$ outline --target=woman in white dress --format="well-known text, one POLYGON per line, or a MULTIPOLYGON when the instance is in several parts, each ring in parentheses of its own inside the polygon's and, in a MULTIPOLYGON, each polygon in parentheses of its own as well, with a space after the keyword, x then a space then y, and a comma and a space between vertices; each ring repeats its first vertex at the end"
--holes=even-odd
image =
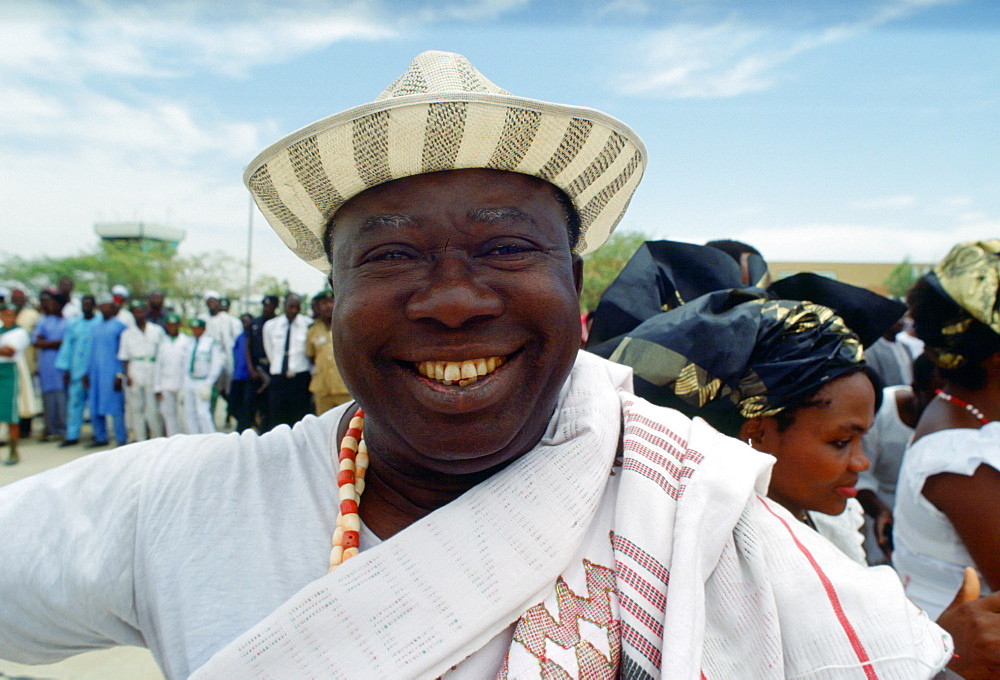
MULTIPOLYGON (((871 344, 905 312, 904 306, 864 289, 810 275, 798 275, 773 286, 769 295, 759 289, 715 290, 663 312, 659 301, 648 308, 654 312, 633 329, 590 349, 633 368, 635 393, 651 401, 675 408, 691 416, 702 416, 718 429, 776 457, 767 495, 827 538, 856 562, 866 564, 862 541, 863 510, 857 500, 859 474, 870 467, 861 443, 875 416, 882 395, 880 381, 863 360, 863 344, 871 344)), ((673 288, 664 305, 699 291, 700 281, 690 281, 690 271, 720 277, 727 265, 694 246, 659 242, 649 251, 657 269, 644 278, 630 262, 626 281, 630 296, 641 298, 673 288), (636 281, 648 280, 655 291, 636 292, 636 281)), ((617 294, 618 280, 603 297, 594 326, 599 335, 609 324, 602 316, 606 301, 617 294)), ((621 317, 641 318, 641 311, 624 309, 621 317)))
POLYGON ((956 245, 941 263, 917 282, 908 298, 917 335, 925 344, 925 351, 938 365, 943 387, 922 414, 901 469, 896 498, 893 563, 905 584, 908 596, 933 617, 950 603, 968 565, 977 568, 989 590, 1000 589, 1000 423, 1000 337, 1000 239, 956 245))

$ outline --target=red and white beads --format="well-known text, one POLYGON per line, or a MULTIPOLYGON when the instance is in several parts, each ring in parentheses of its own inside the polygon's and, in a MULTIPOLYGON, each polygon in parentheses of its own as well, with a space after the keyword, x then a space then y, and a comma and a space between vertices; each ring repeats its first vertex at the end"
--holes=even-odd
POLYGON ((332 537, 329 572, 348 559, 358 554, 360 538, 359 534, 361 522, 358 509, 365 482, 364 478, 369 461, 367 450, 363 437, 364 411, 358 408, 340 445, 337 479, 339 501, 340 505, 337 520, 337 525, 332 537))

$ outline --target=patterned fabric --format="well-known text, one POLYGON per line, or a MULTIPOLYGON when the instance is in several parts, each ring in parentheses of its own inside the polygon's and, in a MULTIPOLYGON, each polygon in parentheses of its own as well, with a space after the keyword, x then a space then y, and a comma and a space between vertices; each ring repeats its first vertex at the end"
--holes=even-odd
POLYGON ((613 365, 582 353, 546 433, 539 446, 466 494, 312 583, 197 670, 191 678, 391 677, 412 678, 456 677, 514 623, 507 658, 497 665, 499 678, 740 678, 748 680, 805 677, 828 680, 850 677, 902 680, 929 678, 950 659, 951 639, 906 600, 892 570, 865 570, 780 507, 763 498, 771 459, 677 412, 656 407, 625 392, 613 365))
POLYGON ((514 96, 489 81, 461 55, 430 51, 417 56, 404 74, 369 103, 323 119, 275 143, 250 163, 243 177, 263 214, 282 239, 300 258, 323 271, 329 267, 322 245, 323 232, 337 210, 349 198, 377 184, 421 173, 466 168, 492 168, 537 176, 566 191, 581 217, 581 237, 576 251, 588 253, 604 243, 622 217, 646 165, 646 150, 638 135, 621 122, 598 111, 514 96))
POLYGON ((860 341, 829 308, 807 302, 768 299, 762 295, 748 299, 748 291, 724 291, 708 294, 673 310, 656 315, 633 329, 607 357, 633 368, 635 393, 657 404, 674 407, 690 415, 700 415, 725 431, 734 420, 774 415, 818 390, 825 383, 863 368, 863 351, 860 341))
POLYGON ((714 248, 667 241, 645 242, 604 294, 595 315, 587 350, 633 368, 635 393, 659 405, 675 408, 690 416, 699 415, 724 432, 734 435, 744 419, 774 415, 820 389, 827 382, 864 368, 862 345, 873 341, 901 317, 906 308, 873 292, 812 274, 798 274, 773 284, 767 291, 754 287, 740 288, 740 269, 729 256, 714 248))
MULTIPOLYGON (((950 323, 941 329, 921 330, 922 337, 925 341, 925 349, 938 365, 948 370, 962 367, 969 359, 963 346, 966 339, 965 333, 976 319, 1000 335, 1000 239, 957 244, 934 270, 925 276, 926 281, 942 295, 954 301, 959 307, 950 323)), ((973 357, 974 362, 981 357, 973 357)))

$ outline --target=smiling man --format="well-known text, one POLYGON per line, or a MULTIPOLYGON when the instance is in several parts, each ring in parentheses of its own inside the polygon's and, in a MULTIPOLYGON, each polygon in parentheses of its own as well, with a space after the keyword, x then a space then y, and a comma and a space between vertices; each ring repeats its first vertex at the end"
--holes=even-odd
POLYGON ((861 569, 764 497, 771 460, 704 425, 631 396, 629 370, 578 352, 581 255, 602 245, 620 219, 645 166, 645 150, 633 130, 598 111, 515 97, 491 83, 458 54, 424 52, 376 101, 324 119, 274 144, 249 165, 245 179, 272 227, 307 262, 329 273, 334 299, 331 336, 342 376, 355 401, 260 437, 216 435, 160 440, 76 463, 1 491, 0 656, 36 662, 105 644, 149 645, 169 678, 482 677, 829 677, 829 667, 892 677, 927 677, 950 657, 949 638, 906 601, 892 572, 861 578, 861 569), (13 521, 31 504, 35 525, 13 521))

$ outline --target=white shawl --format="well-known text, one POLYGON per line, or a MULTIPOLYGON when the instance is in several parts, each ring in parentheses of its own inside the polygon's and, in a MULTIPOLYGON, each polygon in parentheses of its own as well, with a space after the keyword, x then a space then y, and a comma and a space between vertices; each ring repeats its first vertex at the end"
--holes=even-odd
MULTIPOLYGON (((424 519, 309 585, 193 673, 193 679, 275 678, 437 677, 468 657, 525 614, 566 592, 560 574, 579 566, 594 538, 609 537, 618 585, 611 602, 615 619, 609 629, 621 648, 611 650, 620 677, 725 678, 928 678, 949 660, 950 638, 907 601, 891 570, 865 570, 764 497, 772 459, 675 412, 650 405, 626 392, 630 378, 624 368, 581 354, 544 438, 537 447, 500 473, 424 519), (599 512, 620 440, 624 452, 613 512, 599 512)), ((577 646, 546 645, 553 655, 535 666, 503 663, 501 676, 541 677, 542 663, 576 669, 589 643, 581 639, 577 646)))

